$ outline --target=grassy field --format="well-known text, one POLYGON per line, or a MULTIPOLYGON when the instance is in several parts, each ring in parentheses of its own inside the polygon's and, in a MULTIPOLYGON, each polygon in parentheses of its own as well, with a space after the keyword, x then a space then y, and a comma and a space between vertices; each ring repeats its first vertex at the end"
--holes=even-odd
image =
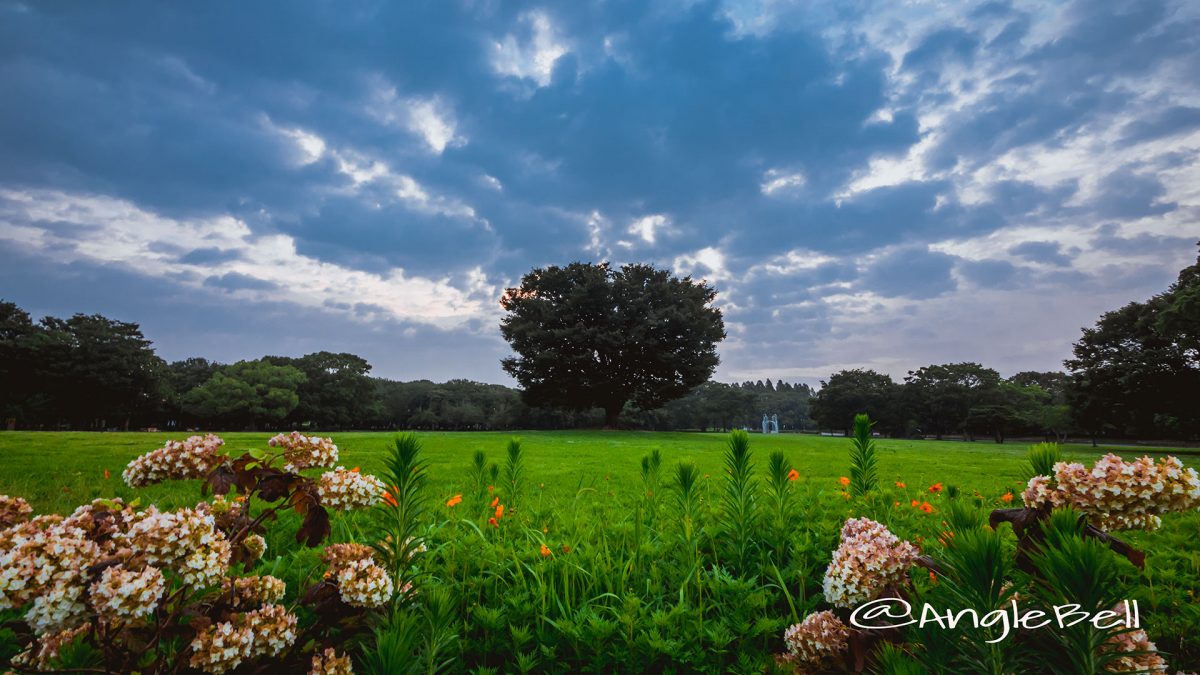
MULTIPOLYGON (((640 457, 654 449, 661 450, 666 466, 692 459, 701 471, 710 475, 720 473, 725 434, 582 431, 510 433, 421 433, 433 483, 448 495, 463 488, 464 473, 477 449, 488 453, 490 461, 500 462, 506 441, 519 436, 527 457, 530 481, 554 497, 573 496, 581 486, 595 487, 606 481, 613 491, 637 490, 640 457)), ((165 508, 193 504, 198 494, 198 482, 171 482, 136 491, 126 487, 120 480, 120 472, 131 459, 160 446, 166 439, 186 437, 186 433, 1 432, 0 437, 0 493, 24 496, 38 512, 63 512, 97 497, 141 498, 165 508)), ((879 439, 880 476, 887 481, 902 481, 915 488, 939 481, 992 497, 1021 488, 1020 470, 1027 446, 1011 443, 897 440, 879 439)), ((754 452, 763 461, 771 451, 781 450, 806 480, 836 490, 836 478, 846 474, 847 438, 783 435, 753 436, 754 452)), ((379 470, 391 433, 332 433, 345 466, 360 466, 366 473, 379 470)), ((1064 455, 1071 460, 1089 462, 1109 451, 1129 457, 1168 449, 1116 448, 1064 445, 1064 455)), ((226 433, 221 435, 232 450, 264 446, 271 433, 226 433)), ((1198 459, 1182 454, 1186 465, 1200 467, 1198 459)))
MULTIPOLYGON (((656 570, 653 559, 674 551, 671 525, 642 532, 646 495, 640 472, 640 458, 657 449, 663 456, 663 488, 668 487, 677 462, 693 461, 703 477, 700 487, 707 508, 715 510, 719 504, 726 437, 723 433, 539 432, 515 433, 421 433, 441 546, 436 562, 443 583, 454 591, 464 623, 464 670, 504 664, 497 656, 528 649, 529 659, 558 660, 570 648, 578 663, 599 663, 608 656, 587 651, 595 636, 570 639, 571 620, 632 611, 629 625, 649 626, 685 606, 703 623, 721 615, 673 599, 670 572, 656 570), (475 535, 487 519, 487 508, 468 509, 472 500, 453 510, 442 505, 450 496, 467 492, 473 452, 485 451, 488 462, 503 465, 505 444, 515 435, 521 438, 526 463, 525 500, 507 535, 475 535), (538 562, 537 548, 544 542, 580 561, 578 569, 609 569, 646 587, 623 588, 621 579, 569 577, 576 573, 562 567, 562 577, 600 599, 555 610, 537 606, 540 591, 529 587, 525 572, 538 562), (489 624, 526 625, 539 645, 553 644, 555 655, 533 651, 519 632, 508 638, 489 624)), ((837 478, 848 474, 848 439, 793 435, 753 436, 752 449, 761 476, 770 452, 781 451, 802 476, 797 486, 804 506, 797 520, 797 556, 788 572, 800 609, 813 606, 829 551, 836 546, 838 526, 847 516, 867 513, 903 536, 933 548, 944 525, 939 516, 945 495, 928 493, 928 486, 940 482, 975 500, 982 511, 1007 505, 1000 497, 1011 491, 1018 506, 1026 445, 879 439, 881 499, 868 506, 843 499, 837 478), (926 517, 908 505, 911 499, 934 502, 935 514, 926 517)), ((169 508, 194 505, 201 497, 198 481, 174 481, 136 490, 124 486, 120 473, 131 459, 187 434, 0 432, 0 494, 24 496, 38 513, 64 512, 98 497, 122 497, 169 508)), ((1149 553, 1145 571, 1127 570, 1132 595, 1140 601, 1151 635, 1179 668, 1200 668, 1200 513, 1168 515, 1159 531, 1128 533, 1127 540, 1149 553)), ((381 472, 391 433, 334 433, 343 465, 371 473, 381 472)), ((314 552, 297 550, 286 527, 279 536, 269 538, 267 570, 300 585, 316 564, 314 552)), ((767 584, 759 587, 762 598, 731 599, 728 606, 760 601, 767 615, 758 649, 780 651, 779 635, 788 622, 785 599, 767 584)), ((1153 451, 1149 448, 1070 446, 1063 448, 1066 459, 1089 463, 1110 449, 1128 459, 1153 451)), ((231 452, 265 446, 269 433, 222 433, 231 452)), ((674 641, 637 648, 669 654, 671 660, 688 658, 686 630, 674 641)), ((356 515, 335 529, 335 539, 357 539, 356 515)), ((721 629, 747 636, 758 630, 732 624, 721 629)), ((1200 468, 1200 458, 1180 452, 1185 465, 1200 468)), ((671 510, 665 503, 655 506, 665 518, 671 510)), ((732 655, 717 668, 733 667, 732 655)), ((607 667, 623 670, 619 660, 607 667)))

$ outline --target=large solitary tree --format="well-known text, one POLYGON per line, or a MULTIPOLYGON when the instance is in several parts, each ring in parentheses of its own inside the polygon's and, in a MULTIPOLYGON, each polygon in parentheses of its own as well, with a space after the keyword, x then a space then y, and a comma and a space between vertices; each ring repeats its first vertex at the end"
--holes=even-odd
POLYGON ((679 397, 708 380, 719 361, 715 346, 725 335, 721 311, 711 305, 717 291, 705 282, 675 277, 669 271, 638 263, 614 269, 607 264, 578 263, 535 269, 524 276, 519 287, 507 289, 500 303, 507 312, 500 329, 516 355, 502 361, 503 368, 520 383, 527 404, 582 410, 598 407, 605 411, 606 426, 615 427, 627 402, 647 411, 679 397))

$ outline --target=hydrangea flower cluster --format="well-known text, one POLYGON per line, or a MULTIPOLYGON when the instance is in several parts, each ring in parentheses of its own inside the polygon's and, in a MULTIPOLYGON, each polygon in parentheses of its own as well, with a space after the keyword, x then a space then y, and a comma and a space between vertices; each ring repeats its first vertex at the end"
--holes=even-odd
POLYGON ((92 604, 99 616, 106 621, 147 617, 155 609, 166 588, 166 582, 159 568, 148 566, 139 572, 130 570, 120 565, 105 568, 97 582, 92 585, 90 591, 92 604))
POLYGON ((216 528, 214 516, 199 509, 181 509, 175 512, 161 512, 152 506, 140 514, 128 531, 122 535, 135 555, 143 556, 148 564, 167 568, 178 574, 186 585, 196 588, 218 586, 229 567, 232 547, 222 532, 216 528))
POLYGON ((13 657, 12 664, 23 668, 35 670, 48 670, 51 666, 53 661, 57 659, 63 646, 70 644, 78 637, 87 633, 92 630, 91 624, 85 623, 78 626, 42 636, 37 640, 25 651, 20 653, 13 657))
POLYGON ((197 634, 191 643, 192 656, 189 662, 192 667, 217 675, 236 668, 244 661, 264 656, 276 656, 293 644, 297 636, 297 618, 279 605, 267 605, 259 609, 235 615, 229 620, 215 624, 197 634))
POLYGON ((841 540, 824 575, 823 590, 825 599, 836 607, 850 607, 875 598, 888 586, 900 582, 920 553, 911 543, 899 539, 883 525, 867 518, 847 519, 841 531, 841 540))
POLYGON ((787 650, 784 660, 796 669, 820 669, 821 665, 826 665, 847 649, 850 629, 829 610, 808 614, 801 623, 792 625, 785 631, 784 639, 787 650))
POLYGON ((98 560, 101 551, 96 543, 88 539, 84 530, 71 524, 59 516, 39 516, 31 521, 8 528, 0 538, 0 610, 31 605, 25 617, 38 636, 72 627, 81 622, 87 611, 84 594, 88 568, 98 560))
POLYGON ((286 591, 286 583, 274 576, 265 575, 232 579, 226 578, 223 583, 223 590, 232 596, 231 605, 236 607, 256 606, 266 604, 275 603, 282 599, 286 591))
POLYGON ((347 510, 372 506, 380 500, 385 487, 384 483, 375 477, 352 470, 347 470, 339 466, 335 470, 323 473, 318 484, 318 491, 322 505, 334 509, 347 510))
POLYGON ((0 527, 10 527, 17 524, 28 521, 32 513, 32 508, 27 501, 19 497, 11 497, 7 495, 0 495, 0 527))
POLYGON ((262 558, 267 549, 267 543, 263 536, 256 534, 252 534, 245 537, 242 541, 242 546, 249 555, 250 560, 257 560, 262 558))
POLYGON ((335 575, 342 600, 351 606, 368 608, 381 606, 392 597, 394 590, 392 579, 386 570, 373 562, 360 560, 349 563, 338 569, 335 575))
POLYGON ((170 479, 190 479, 203 477, 224 460, 224 454, 220 451, 225 442, 217 435, 208 434, 204 436, 193 436, 183 441, 169 440, 160 448, 139 457, 130 462, 122 474, 124 481, 131 487, 142 487, 170 479))
POLYGON ((381 606, 391 598, 394 592, 394 584, 386 569, 376 564, 371 547, 365 545, 350 543, 346 544, 333 544, 326 547, 323 558, 330 565, 327 575, 336 581, 341 599, 348 605, 368 608, 381 606))
POLYGON ((1156 645, 1151 642, 1143 628, 1115 634, 1103 646, 1101 650, 1123 654, 1106 665, 1106 670, 1110 672, 1164 673, 1168 672, 1168 663, 1158 654, 1156 645))
POLYGON ((1118 455, 1108 454, 1098 460, 1090 471, 1081 463, 1058 462, 1054 467, 1054 476, 1034 476, 1022 495, 1026 505, 1031 508, 1071 506, 1087 514, 1092 525, 1104 531, 1136 529, 1155 530, 1161 523, 1160 514, 1200 508, 1200 478, 1194 469, 1184 467, 1177 458, 1169 456, 1156 463, 1147 456, 1132 462, 1124 462, 1118 455))
POLYGON ((338 460, 338 449, 331 438, 323 438, 315 436, 306 436, 294 430, 289 434, 278 434, 267 441, 269 446, 282 449, 285 461, 284 469, 288 471, 298 471, 309 468, 333 466, 338 460))
POLYGON ((314 654, 311 664, 310 675, 353 675, 352 661, 348 655, 341 655, 331 647, 314 654))

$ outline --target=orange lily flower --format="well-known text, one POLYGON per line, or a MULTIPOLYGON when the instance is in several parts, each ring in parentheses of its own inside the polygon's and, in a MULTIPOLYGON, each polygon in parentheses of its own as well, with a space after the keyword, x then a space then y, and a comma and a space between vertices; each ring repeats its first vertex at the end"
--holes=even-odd
POLYGON ((458 494, 449 499, 446 503, 447 508, 451 508, 462 502, 462 495, 458 494))
POLYGON ((392 492, 384 491, 383 496, 384 501, 386 502, 394 508, 398 507, 398 503, 394 496, 390 493, 392 492))
POLYGON ((929 577, 931 582, 936 584, 938 580, 936 575, 933 571, 929 571, 929 577))
POLYGON ((850 485, 851 481, 849 477, 842 476, 839 479, 840 484, 845 487, 850 485))
POLYGON ((499 503, 499 498, 497 497, 495 498, 494 498, 490 505, 491 508, 495 508, 499 503))
POLYGON ((488 519, 488 524, 494 527, 498 527, 498 522, 496 518, 493 517, 488 519))
POLYGON ((104 470, 104 476, 105 480, 109 480, 110 478, 110 472, 106 467, 104 470))
POLYGON ((540 553, 542 557, 549 557, 553 552, 543 543, 540 548, 540 553))
POLYGON ((906 484, 898 480, 895 484, 896 487, 900 489, 904 489, 906 488, 906 484))
POLYGON ((911 506, 913 507, 917 507, 921 504, 920 503, 919 501, 915 499, 911 501, 911 506))
POLYGON ((796 469, 791 469, 787 475, 787 479, 794 482, 799 479, 800 475, 796 469))
POLYGON ((502 517, 505 509, 505 507, 503 504, 499 504, 495 510, 495 517, 498 521, 502 517))
POLYGON ((1014 497, 1011 490, 1000 497, 1001 501, 1007 504, 1012 502, 1014 497))
POLYGON ((927 514, 933 513, 933 509, 932 505, 927 502, 923 502, 920 507, 921 511, 927 514))
POLYGON ((928 491, 932 493, 938 493, 942 491, 943 487, 941 482, 937 482, 929 487, 928 491))
POLYGON ((360 472, 360 467, 356 466, 351 469, 351 472, 358 473, 360 472))

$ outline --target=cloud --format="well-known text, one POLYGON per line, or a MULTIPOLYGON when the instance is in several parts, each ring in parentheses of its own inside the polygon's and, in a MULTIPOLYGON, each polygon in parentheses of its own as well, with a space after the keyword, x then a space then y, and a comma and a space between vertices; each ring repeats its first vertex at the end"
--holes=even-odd
POLYGON ((1048 241, 1026 241, 1008 248, 1008 252, 1031 262, 1052 264, 1062 266, 1070 265, 1072 259, 1063 253, 1059 243, 1048 241))
POLYGON ((876 295, 888 298, 901 297, 919 299, 935 297, 955 289, 956 285, 951 273, 954 265, 954 257, 940 252, 932 251, 922 247, 904 247, 884 252, 866 263, 866 271, 861 280, 862 287, 876 295))
POLYGON ((254 235, 244 222, 229 217, 177 220, 146 211, 130 203, 106 197, 45 191, 0 191, 0 239, 34 254, 52 255, 59 261, 114 265, 152 277, 172 277, 182 284, 243 292, 255 299, 287 302, 311 308, 322 308, 338 302, 369 302, 386 309, 391 318, 447 327, 464 325, 471 320, 486 316, 485 305, 447 280, 410 276, 402 269, 391 269, 378 275, 319 261, 296 252, 294 240, 286 235, 254 235), (73 220, 99 225, 82 236, 63 238, 40 224, 73 220), (189 255, 172 255, 171 249, 196 251, 210 248, 237 253, 216 261, 211 257, 200 264, 186 262, 189 255))
POLYGON ((663 214, 654 214, 635 219, 626 232, 630 234, 638 237, 644 242, 652 245, 655 244, 659 234, 663 232, 669 227, 670 223, 669 219, 663 214))
MULTIPOLYGON (((44 306, 67 307, 75 296, 118 310, 135 305, 100 300, 82 285, 103 282, 137 297, 205 304, 213 344, 265 344, 251 333, 268 324, 232 307, 254 307, 277 321, 290 312, 314 324, 292 329, 289 345, 335 338, 377 355, 389 352, 393 332, 448 376, 459 375, 454 347, 492 356, 472 360, 472 377, 499 381, 496 293, 532 267, 578 260, 657 263, 716 282, 732 336, 722 347, 722 376, 826 376, 839 365, 868 361, 902 372, 916 360, 958 355, 998 366, 1056 368, 1088 315, 1156 291, 1168 272, 1191 262, 1200 232, 1200 127, 1197 123, 1200 15, 1176 0, 1117 3, 918 3, 745 0, 651 3, 382 3, 331 10, 322 2, 247 5, 237 20, 204 3, 122 7, 0 4, 0 86, 9 95, 0 110, 0 240, 26 273, 55 283, 13 285, 44 306), (1035 292, 1045 335, 1018 347, 1003 339, 1035 292), (985 301, 996 325, 972 332, 937 324, 985 301), (288 30, 262 31, 286 14, 288 30), (322 320, 353 328, 317 328, 322 320)), ((163 334, 203 350, 205 342, 158 324, 163 334)))
POLYGON ((494 43, 492 65, 496 72, 502 75, 534 80, 541 87, 549 85, 554 67, 559 58, 568 53, 569 49, 565 41, 560 35, 548 15, 541 11, 535 11, 521 16, 521 23, 528 28, 528 39, 523 41, 513 34, 508 34, 501 40, 494 43))

